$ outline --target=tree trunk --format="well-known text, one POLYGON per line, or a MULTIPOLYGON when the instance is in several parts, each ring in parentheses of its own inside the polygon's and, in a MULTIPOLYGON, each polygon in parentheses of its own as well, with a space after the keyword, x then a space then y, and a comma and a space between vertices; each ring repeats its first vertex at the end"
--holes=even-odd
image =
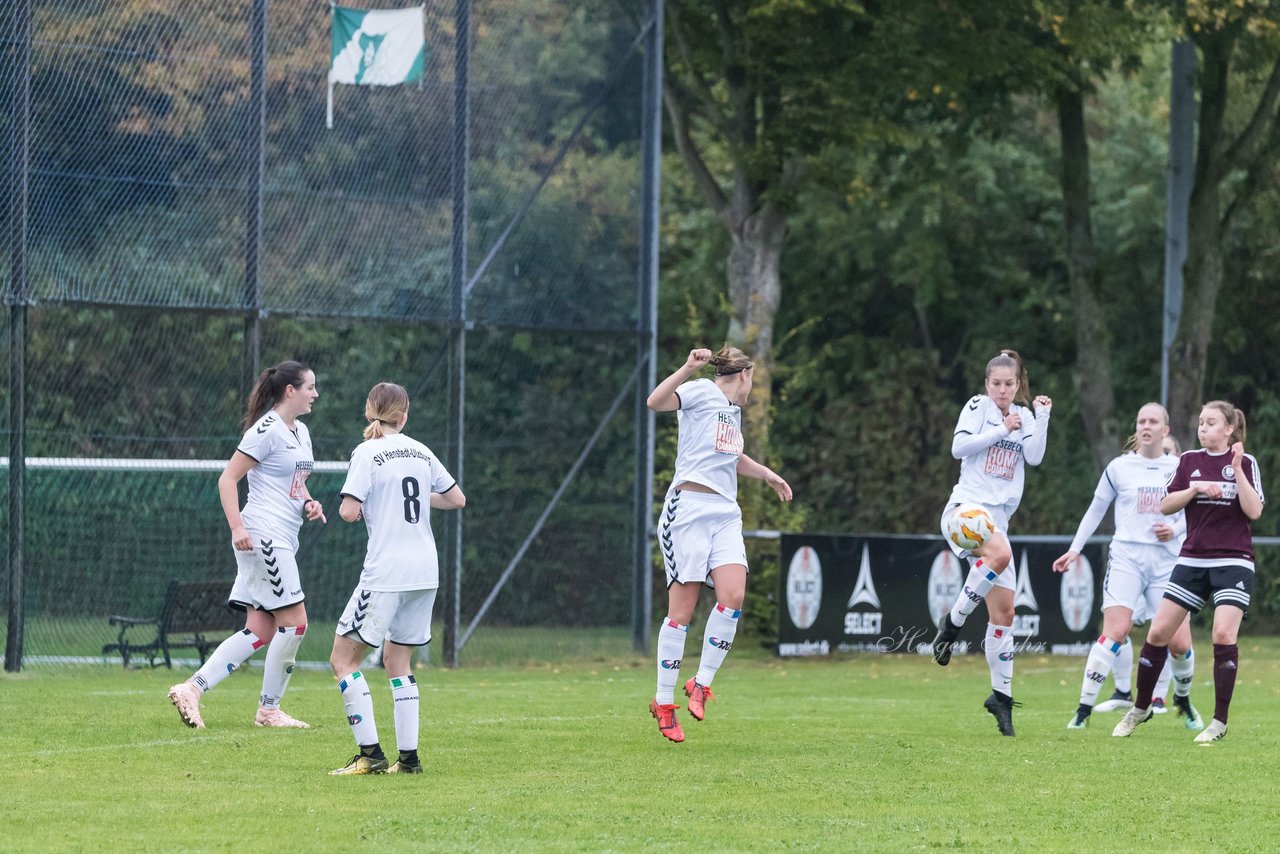
POLYGON ((1081 413, 1096 469, 1101 472, 1120 449, 1113 383, 1111 377, 1111 335, 1100 296, 1101 278, 1091 224, 1089 151, 1085 124, 1083 94, 1079 87, 1059 89, 1056 95, 1061 144, 1061 184, 1064 206, 1068 276, 1074 308, 1077 352, 1074 380, 1081 406, 1081 413))
POLYGON ((774 320, 780 303, 781 285, 779 271, 780 259, 786 236, 786 216, 773 203, 765 203, 731 225, 729 230, 732 242, 727 263, 728 292, 733 310, 728 333, 729 343, 742 349, 755 363, 753 384, 744 419, 746 454, 763 463, 768 451, 773 355, 774 320))

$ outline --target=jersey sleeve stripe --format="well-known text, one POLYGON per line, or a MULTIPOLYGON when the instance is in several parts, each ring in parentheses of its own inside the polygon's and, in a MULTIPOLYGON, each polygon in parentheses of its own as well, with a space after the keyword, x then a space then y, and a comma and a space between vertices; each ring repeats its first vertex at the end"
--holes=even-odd
POLYGON ((455 480, 450 486, 443 490, 433 493, 436 494, 443 495, 458 486, 455 480))

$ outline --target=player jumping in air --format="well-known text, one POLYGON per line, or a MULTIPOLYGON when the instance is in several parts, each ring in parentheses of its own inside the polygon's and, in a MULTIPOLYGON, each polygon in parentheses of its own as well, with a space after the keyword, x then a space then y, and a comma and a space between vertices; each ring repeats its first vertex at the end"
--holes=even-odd
POLYGON ((657 647, 657 690, 649 708, 663 736, 676 743, 685 739, 673 702, 688 628, 703 585, 715 590, 716 604, 707 621, 698 672, 684 684, 689 712, 695 720, 704 720, 706 703, 714 698, 709 688, 735 637, 743 603, 748 572, 740 509, 737 503, 737 476, 763 479, 784 502, 792 500, 792 489, 778 474, 742 453, 741 410, 752 388, 753 362, 737 348, 725 347, 713 356, 709 349, 692 349, 685 364, 654 388, 646 403, 653 411, 678 411, 678 443, 674 474, 659 521, 659 536, 668 586, 669 607, 659 631, 657 647), (707 364, 715 368, 715 379, 689 379, 707 364))
POLYGON ((969 559, 971 567, 961 593, 948 614, 942 615, 933 644, 933 656, 938 665, 947 666, 962 626, 981 600, 986 602, 989 621, 983 646, 989 668, 992 691, 983 707, 995 717, 1000 734, 1014 737, 1012 688, 1014 647, 1012 632, 1016 575, 1007 534, 1008 521, 1021 501, 1024 483, 1024 464, 1038 465, 1044 457, 1052 401, 1045 395, 1035 397, 1034 412, 1027 407, 1029 392, 1027 374, 1021 358, 1014 350, 1004 350, 986 364, 985 394, 972 397, 961 411, 954 434, 951 455, 961 461, 960 477, 943 511, 941 525, 945 536, 948 517, 959 503, 981 504, 991 515, 997 531, 976 550, 966 551, 947 541, 958 557, 969 559))

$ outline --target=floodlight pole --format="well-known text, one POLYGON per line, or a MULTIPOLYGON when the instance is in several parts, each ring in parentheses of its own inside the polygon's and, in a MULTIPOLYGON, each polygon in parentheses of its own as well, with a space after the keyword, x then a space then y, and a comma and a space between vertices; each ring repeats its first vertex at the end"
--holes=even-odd
POLYGON ((252 0, 250 16, 250 119, 246 142, 246 157, 250 171, 246 210, 244 305, 244 333, 242 363, 245 376, 244 389, 252 388, 260 371, 261 260, 262 256, 265 158, 266 93, 265 86, 268 10, 268 0, 252 0))
MULTIPOLYGON (((455 0, 455 69, 453 153, 451 175, 452 192, 451 305, 449 356, 448 426, 447 467, 460 486, 464 483, 465 383, 466 377, 466 285, 468 278, 468 255, 470 111, 469 87, 471 0, 455 0)), ((443 636, 442 662, 445 667, 458 667, 463 531, 463 513, 455 512, 447 515, 444 564, 441 568, 440 589, 443 636)))
POLYGON ((654 443, 654 414, 647 406, 647 397, 656 381, 657 297, 658 292, 663 62, 663 0, 644 0, 648 30, 644 45, 642 89, 642 214, 638 293, 637 367, 644 366, 637 377, 635 398, 636 458, 632 612, 633 650, 642 654, 648 651, 652 620, 652 539, 654 443))
MULTIPOLYGON (((1171 61, 1171 98, 1167 186, 1165 263, 1164 268, 1164 297, 1162 319, 1161 378, 1160 403, 1167 407, 1170 381, 1169 354, 1179 328, 1184 288, 1184 268, 1187 254, 1189 203, 1194 181, 1194 134, 1196 51, 1193 41, 1185 37, 1173 43, 1171 61)), ((1174 424, 1174 428, 1181 442, 1184 424, 1174 424)))
POLYGON ((29 234, 30 119, 30 92, 32 0, 18 0, 13 8, 14 29, 11 41, 13 78, 13 111, 10 170, 10 354, 9 371, 10 405, 9 434, 9 506, 7 612, 7 630, 4 667, 7 672, 21 671, 24 642, 24 569, 26 434, 25 378, 27 304, 29 300, 28 240, 29 234))

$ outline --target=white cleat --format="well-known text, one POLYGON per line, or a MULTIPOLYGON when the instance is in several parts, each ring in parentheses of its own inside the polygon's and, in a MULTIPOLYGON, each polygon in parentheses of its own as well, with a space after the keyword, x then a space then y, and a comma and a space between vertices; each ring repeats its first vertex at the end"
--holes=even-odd
POLYGON ((1221 739, 1225 736, 1227 729, 1227 725, 1214 718, 1194 739, 1195 743, 1206 745, 1221 739))
POLYGON ((1141 724, 1151 719, 1153 713, 1151 709, 1139 709, 1135 707, 1130 709, 1112 731, 1113 737, 1128 737, 1141 724))
POLYGON ((1121 692, 1116 690, 1110 698, 1096 705, 1092 711, 1102 713, 1107 713, 1115 711, 1123 711, 1133 707, 1131 692, 1121 692))
POLYGON ((191 728, 200 729, 206 728, 199 711, 199 703, 201 695, 199 689, 189 682, 183 682, 171 687, 168 693, 169 698, 178 711, 184 723, 191 728))
POLYGON ((254 721, 254 726, 265 727, 310 729, 309 724, 296 719, 285 713, 280 708, 269 709, 260 706, 254 721))

